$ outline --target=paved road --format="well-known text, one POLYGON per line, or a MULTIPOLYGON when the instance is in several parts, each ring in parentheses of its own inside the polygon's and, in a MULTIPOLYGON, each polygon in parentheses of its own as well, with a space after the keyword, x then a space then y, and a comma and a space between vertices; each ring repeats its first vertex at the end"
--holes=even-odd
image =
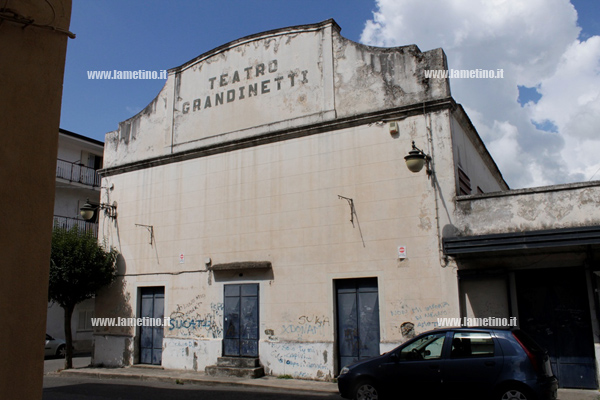
POLYGON ((104 380, 96 379, 47 375, 44 380, 43 400, 112 400, 116 399, 127 400, 204 400, 312 400, 340 399, 339 395, 333 394, 322 394, 275 389, 210 385, 206 384, 198 385, 180 385, 163 382, 148 381, 142 383, 116 379, 104 380))
MULTIPOLYGON (((45 359, 44 395, 43 399, 47 400, 62 399, 87 399, 91 400, 118 399, 141 399, 145 400, 162 399, 173 399, 177 400, 192 399, 222 400, 227 399, 288 399, 292 400, 309 399, 341 399, 338 394, 334 394, 300 391, 292 385, 284 389, 277 389, 269 386, 269 382, 264 386, 234 386, 229 382, 222 384, 201 381, 194 384, 176 385, 173 379, 159 381, 152 377, 157 372, 153 370, 143 371, 149 376, 141 384, 139 376, 136 380, 129 379, 81 376, 60 376, 54 373, 64 367, 64 360, 58 359, 45 359)), ((588 390, 559 389, 558 400, 600 400, 600 395, 598 391, 588 390)), ((84 367, 90 364, 90 356, 78 356, 73 359, 75 367, 84 367)), ((294 384, 300 383, 305 390, 307 385, 312 386, 318 384, 310 381, 294 381, 294 384)), ((141 372, 133 369, 114 370, 111 372, 141 372)), ((274 380, 279 384, 274 386, 281 386, 279 380, 274 380)), ((164 375, 174 375, 164 371, 164 375)))

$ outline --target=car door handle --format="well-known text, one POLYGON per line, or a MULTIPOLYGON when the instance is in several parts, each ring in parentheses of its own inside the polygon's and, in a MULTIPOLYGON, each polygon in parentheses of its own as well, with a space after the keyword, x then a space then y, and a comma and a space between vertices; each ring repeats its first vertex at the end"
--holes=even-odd
POLYGON ((489 367, 494 366, 495 366, 496 363, 493 361, 488 361, 484 362, 484 365, 489 367))

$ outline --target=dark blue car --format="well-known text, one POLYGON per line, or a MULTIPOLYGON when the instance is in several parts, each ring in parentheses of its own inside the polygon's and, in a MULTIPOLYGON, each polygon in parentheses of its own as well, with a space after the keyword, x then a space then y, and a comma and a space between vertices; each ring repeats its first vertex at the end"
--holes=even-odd
POLYGON ((388 353, 342 368, 337 382, 341 397, 359 400, 388 398, 395 399, 442 399, 549 400, 557 398, 558 381, 553 374, 547 353, 522 331, 515 329, 450 328, 425 332, 388 353))

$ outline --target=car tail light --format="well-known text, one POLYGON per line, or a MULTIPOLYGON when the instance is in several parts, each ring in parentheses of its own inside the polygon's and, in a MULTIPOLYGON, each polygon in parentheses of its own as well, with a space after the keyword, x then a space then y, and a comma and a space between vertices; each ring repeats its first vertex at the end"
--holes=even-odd
POLYGON ((512 332, 513 335, 515 339, 523 349, 531 362, 534 369, 538 374, 542 373, 541 367, 540 363, 538 359, 522 342, 514 332, 512 332))

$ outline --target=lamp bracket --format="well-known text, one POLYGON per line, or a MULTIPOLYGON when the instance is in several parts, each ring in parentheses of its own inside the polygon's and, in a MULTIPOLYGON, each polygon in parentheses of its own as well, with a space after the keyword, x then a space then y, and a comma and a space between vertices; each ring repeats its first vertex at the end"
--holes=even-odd
POLYGON ((135 224, 135 226, 144 227, 147 229, 150 234, 150 243, 149 243, 152 247, 154 239, 154 232, 153 225, 135 224))
POLYGON ((117 213, 117 203, 113 201, 113 204, 102 203, 97 207, 101 210, 104 210, 105 214, 109 217, 113 219, 116 219, 117 213))
POLYGON ((351 214, 351 218, 350 221, 354 228, 354 219, 355 209, 354 205, 353 200, 352 198, 348 198, 340 195, 338 195, 338 199, 343 199, 347 201, 350 207, 351 214))

